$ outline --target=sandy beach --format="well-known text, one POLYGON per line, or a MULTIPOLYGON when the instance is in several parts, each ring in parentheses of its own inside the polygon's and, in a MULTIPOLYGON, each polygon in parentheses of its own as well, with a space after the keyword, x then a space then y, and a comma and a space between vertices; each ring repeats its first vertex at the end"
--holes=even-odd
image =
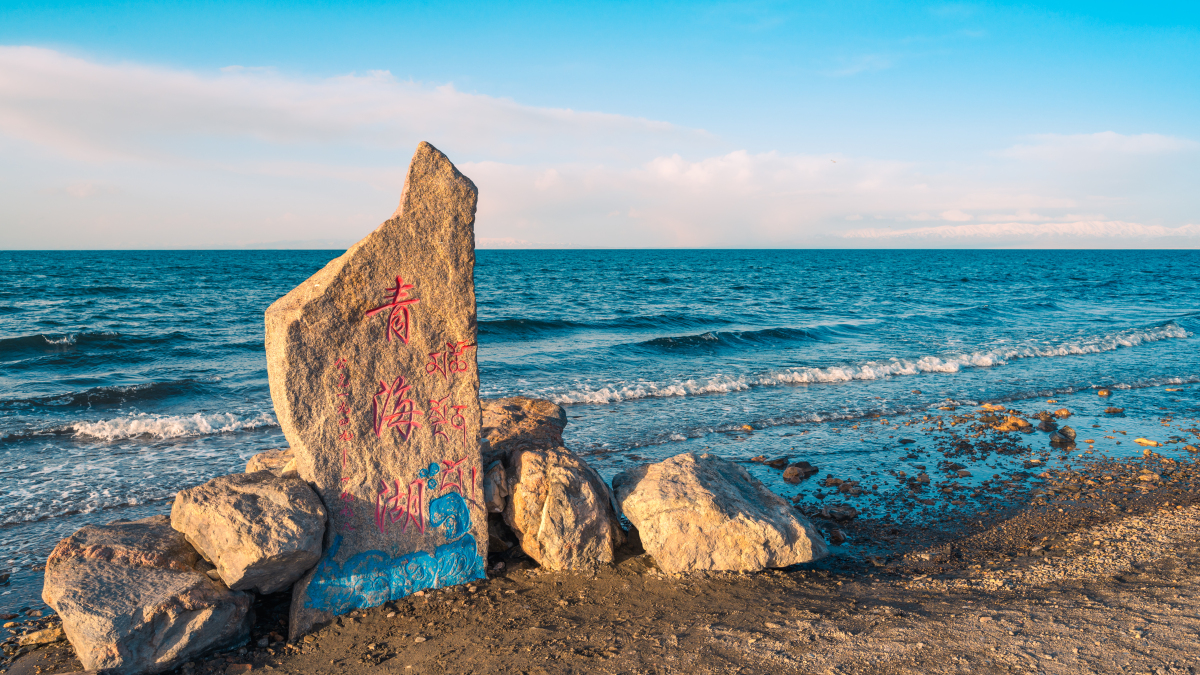
MULTIPOLYGON (((1116 459, 1098 455, 1073 463, 1037 460, 1025 480, 1007 481, 989 497, 986 485, 968 509, 945 502, 953 517, 934 518, 918 528, 906 517, 861 517, 845 521, 823 518, 817 508, 803 506, 826 533, 838 529, 848 540, 824 560, 791 568, 753 573, 662 574, 634 540, 622 552, 617 564, 592 574, 544 572, 518 553, 492 556, 489 565, 505 564, 485 582, 428 592, 374 609, 354 612, 295 644, 285 644, 288 595, 260 597, 252 641, 246 647, 181 667, 181 673, 439 673, 462 672, 543 673, 725 673, 868 673, 1045 672, 1190 673, 1200 642, 1200 596, 1191 568, 1200 564, 1200 465, 1185 455, 1176 460, 1148 448, 1141 457, 1116 459)), ((980 420, 989 410, 946 411, 939 437, 937 419, 926 414, 909 420, 915 446, 939 443, 959 459, 980 449, 945 442, 948 434, 995 448, 999 437, 1017 444, 1030 437, 1016 432, 979 433, 980 420)), ((66 673, 81 668, 65 641, 17 657, 8 673, 66 673)), ((13 627, 18 632, 54 627, 54 617, 46 617, 13 627)), ((885 502, 913 498, 902 480, 901 488, 875 498, 885 502)), ((1183 417, 1174 422, 1183 434, 1197 433, 1183 417)))

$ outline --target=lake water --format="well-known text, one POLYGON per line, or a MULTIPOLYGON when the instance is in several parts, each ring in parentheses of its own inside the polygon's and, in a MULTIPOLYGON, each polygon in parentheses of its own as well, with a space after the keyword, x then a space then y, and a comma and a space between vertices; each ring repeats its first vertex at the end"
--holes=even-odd
MULTIPOLYGON (((944 405, 999 401, 1015 407, 1052 398, 1075 401, 1082 414, 1100 415, 1105 404, 1124 405, 1130 417, 1149 425, 1161 409, 1196 412, 1200 375, 1200 252, 1188 251, 479 251, 477 265, 480 377, 483 396, 527 395, 547 398, 568 407, 567 444, 609 476, 633 464, 702 448, 743 461, 756 454, 789 454, 836 473, 892 464, 903 454, 890 434, 849 433, 860 420, 919 413, 944 405), (1098 387, 1113 388, 1115 403, 1096 399, 1098 387)), ((175 491, 242 468, 250 454, 286 444, 272 412, 263 351, 263 313, 268 305, 321 267, 339 251, 163 252, 0 252, 0 403, 0 571, 12 571, 10 584, 0 587, 0 611, 33 604, 41 591, 38 567, 58 539, 85 524, 168 512, 175 491)), ((755 465, 754 469, 780 491, 790 489, 755 465)))

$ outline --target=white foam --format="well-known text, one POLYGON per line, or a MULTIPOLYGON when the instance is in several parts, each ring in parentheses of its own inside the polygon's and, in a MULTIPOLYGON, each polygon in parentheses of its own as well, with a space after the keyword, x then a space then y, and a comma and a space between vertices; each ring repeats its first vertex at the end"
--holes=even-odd
POLYGON ((559 404, 583 403, 590 404, 604 404, 636 399, 727 393, 765 386, 846 382, 854 380, 873 380, 924 373, 954 373, 966 368, 1003 366, 1013 360, 1028 358, 1047 358, 1101 353, 1167 339, 1192 337, 1191 333, 1174 324, 1146 330, 1135 329, 1089 338, 1081 338, 1056 344, 1030 343, 967 353, 932 355, 913 358, 895 358, 821 368, 795 368, 750 375, 732 375, 717 373, 705 379, 660 383, 645 381, 615 384, 596 388, 586 385, 558 394, 550 393, 547 397, 559 404))
POLYGON ((169 416, 138 413, 115 419, 74 423, 72 427, 77 437, 90 437, 108 441, 142 437, 164 439, 217 434, 267 427, 279 426, 273 414, 263 413, 250 417, 243 417, 230 413, 203 414, 199 413, 188 416, 169 416))

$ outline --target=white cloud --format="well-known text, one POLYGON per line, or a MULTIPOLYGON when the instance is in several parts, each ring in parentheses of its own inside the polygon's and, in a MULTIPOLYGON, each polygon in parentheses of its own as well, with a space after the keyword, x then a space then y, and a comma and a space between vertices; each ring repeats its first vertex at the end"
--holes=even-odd
MULTIPOLYGON (((457 91, 453 86, 400 81, 383 71, 314 79, 237 66, 205 74, 136 64, 103 64, 36 47, 0 47, 0 204, 0 247, 124 247, 317 245, 321 242, 354 242, 395 208, 409 153, 423 139, 443 149, 481 189, 477 233, 480 247, 599 246, 846 246, 914 238, 925 242, 1067 237, 1154 241, 1166 237, 1195 237, 1195 197, 1176 189, 1159 199, 1076 181, 1069 166, 1035 176, 1028 165, 985 156, 966 167, 847 155, 737 149, 702 131, 615 114, 534 107, 503 98, 457 91), (1164 204, 1174 211, 1151 218, 1140 212, 1164 204), (1147 219, 1170 225, 1140 226, 1147 219)), ((1186 157, 1194 142, 1151 134, 1123 136, 1106 134, 1035 137, 1032 144, 1005 151, 1007 158, 1077 157, 1083 151, 1142 157, 1186 157)))
POLYGON ((1200 143, 1188 139, 1151 133, 1131 135, 1124 135, 1109 131, 1099 133, 1066 135, 1056 134, 1033 135, 1031 143, 1015 145, 1001 152, 1001 156, 1018 159, 1050 161, 1073 161, 1078 160, 1093 161, 1098 157, 1116 158, 1120 157, 1161 155, 1200 149, 1200 143))
POLYGON ((438 86, 399 80, 383 70, 316 80, 283 76, 271 69, 232 67, 210 75, 132 64, 102 64, 34 47, 0 47, 0 133, 54 149, 71 157, 91 160, 138 159, 194 161, 209 154, 199 147, 218 141, 217 150, 226 150, 225 142, 258 142, 274 145, 348 145, 363 148, 412 148, 420 139, 497 157, 556 156, 569 140, 571 157, 589 156, 620 161, 627 146, 615 150, 602 139, 614 135, 638 139, 649 148, 708 141, 703 133, 661 122, 612 114, 526 106, 507 99, 458 91, 451 83, 438 86))

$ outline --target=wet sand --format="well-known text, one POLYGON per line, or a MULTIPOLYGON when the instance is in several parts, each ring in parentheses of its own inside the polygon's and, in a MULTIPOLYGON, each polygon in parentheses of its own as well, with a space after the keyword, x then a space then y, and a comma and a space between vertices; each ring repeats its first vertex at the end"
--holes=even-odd
MULTIPOLYGON (((180 669, 186 673, 278 672, 283 673, 726 673, 966 673, 1035 672, 1194 673, 1200 648, 1200 586, 1193 573, 1200 561, 1200 466, 1186 449, 1200 441, 1195 421, 1182 415, 1163 415, 1161 444, 1132 459, 1087 452, 1083 427, 1076 447, 1045 449, 1045 434, 995 431, 986 410, 962 408, 889 421, 914 439, 911 465, 924 467, 930 483, 915 482, 913 468, 883 467, 860 485, 877 488, 856 496, 820 476, 799 487, 798 504, 825 531, 840 530, 847 540, 823 561, 788 569, 749 573, 660 574, 634 542, 616 565, 593 575, 543 572, 517 554, 491 557, 505 568, 484 583, 432 592, 346 617, 297 644, 284 644, 287 595, 261 598, 251 645, 180 669), (844 522, 820 516, 831 503, 860 503, 865 514, 844 522), (997 457, 1010 463, 990 477, 979 474, 979 466, 998 467, 997 457)), ((65 642, 18 657, 8 673, 61 673, 80 668, 65 642)), ((1114 419, 1102 435, 1133 445, 1114 419)))

